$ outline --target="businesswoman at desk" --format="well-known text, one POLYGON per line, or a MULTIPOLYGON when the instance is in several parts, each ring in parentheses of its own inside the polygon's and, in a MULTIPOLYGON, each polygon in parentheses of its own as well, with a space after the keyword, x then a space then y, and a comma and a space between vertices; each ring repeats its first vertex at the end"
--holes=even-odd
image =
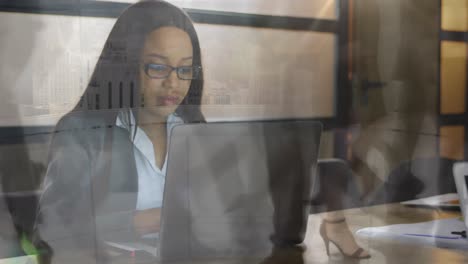
POLYGON ((79 103, 58 122, 51 145, 49 163, 40 202, 39 231, 44 241, 50 245, 55 255, 63 255, 67 260, 88 263, 80 255, 74 260, 73 253, 83 252, 94 261, 105 262, 107 257, 102 249, 104 240, 127 238, 136 234, 141 236, 158 231, 164 184, 169 133, 174 125, 181 123, 205 122, 200 109, 203 79, 199 41, 192 23, 185 12, 163 1, 142 1, 126 9, 116 22, 106 42, 87 87, 79 103))
POLYGON ((203 87, 203 74, 199 41, 192 22, 183 11, 163 1, 142 1, 127 8, 116 22, 105 44, 86 89, 78 104, 60 120, 56 127, 50 149, 49 163, 40 201, 40 213, 38 217, 38 230, 42 238, 53 250, 53 263, 100 263, 109 261, 104 241, 136 240, 159 231, 159 226, 167 164, 166 157, 169 134, 172 127, 181 123, 205 122, 200 109, 200 104, 203 87))

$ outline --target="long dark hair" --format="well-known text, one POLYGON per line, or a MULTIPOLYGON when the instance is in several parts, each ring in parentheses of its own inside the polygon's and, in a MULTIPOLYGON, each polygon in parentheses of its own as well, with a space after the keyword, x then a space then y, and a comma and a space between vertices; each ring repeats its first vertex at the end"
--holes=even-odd
MULTIPOLYGON (((184 11, 167 2, 155 0, 145 0, 132 5, 123 12, 116 22, 105 44, 88 85, 79 102, 71 112, 90 112, 94 110, 101 110, 110 109, 112 122, 120 108, 131 108, 134 113, 134 118, 138 117, 137 112, 141 102, 139 79, 140 56, 146 36, 155 29, 166 26, 176 27, 184 31, 189 35, 193 48, 193 66, 202 66, 199 41, 195 30, 192 21, 184 11)), ((205 121, 200 109, 203 86, 203 71, 199 78, 191 81, 188 93, 176 110, 176 114, 186 122, 201 122, 205 121)))

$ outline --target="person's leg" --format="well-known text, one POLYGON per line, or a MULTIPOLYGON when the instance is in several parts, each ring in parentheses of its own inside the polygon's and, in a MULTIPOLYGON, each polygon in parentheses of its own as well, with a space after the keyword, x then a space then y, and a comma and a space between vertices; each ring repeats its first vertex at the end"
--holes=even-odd
POLYGON ((303 168, 301 152, 297 141, 293 138, 279 139, 266 137, 268 161, 269 180, 269 184, 274 210, 273 222, 274 228, 274 233, 271 238, 274 245, 278 247, 285 247, 294 246, 303 242, 307 220, 307 215, 304 215, 306 205, 301 195, 297 195, 304 193, 304 188, 309 184, 303 168))
MULTIPOLYGON (((311 168, 314 167, 317 153, 311 145, 309 141, 311 135, 305 134, 300 126, 295 127, 295 124, 284 124, 280 132, 274 135, 270 133, 266 133, 264 138, 267 161, 267 166, 269 177, 269 189, 274 209, 273 216, 273 223, 274 231, 271 237, 272 242, 275 247, 283 248, 288 247, 294 247, 303 242, 307 225, 308 217, 310 210, 310 185, 311 168)), ((268 123, 265 123, 265 129, 268 129, 268 123)), ((317 138, 314 144, 319 142, 317 138)))
POLYGON ((363 202, 367 200, 379 186, 380 188, 383 184, 380 180, 375 174, 367 165, 367 164, 355 155, 354 155, 350 162, 350 168, 353 173, 354 181, 355 181, 359 191, 359 199, 363 202))
POLYGON ((354 257, 361 258, 369 257, 369 253, 365 250, 361 250, 347 224, 342 210, 345 208, 345 195, 348 188, 348 183, 353 174, 347 164, 340 160, 328 160, 324 161, 319 161, 318 171, 320 178, 321 186, 324 196, 324 202, 328 212, 324 214, 321 229, 321 234, 325 241, 329 240, 339 247, 344 254, 350 256, 358 252, 354 257))
MULTIPOLYGON (((342 211, 337 211, 333 212, 329 212, 325 213, 322 222, 322 228, 325 235, 327 239, 328 239, 341 249, 344 255, 350 256, 358 252, 360 252, 355 256, 358 258, 365 258, 370 256, 368 252, 360 247, 357 243, 352 233, 347 224, 345 216, 342 211)), ((322 236, 324 235, 322 232, 322 236)))

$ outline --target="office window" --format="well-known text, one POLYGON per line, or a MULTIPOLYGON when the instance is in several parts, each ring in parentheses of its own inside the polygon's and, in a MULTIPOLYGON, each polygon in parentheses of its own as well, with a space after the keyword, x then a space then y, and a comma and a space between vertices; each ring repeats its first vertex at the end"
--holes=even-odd
POLYGON ((440 128, 440 156, 446 158, 458 160, 464 160, 464 148, 465 139, 464 141, 465 127, 463 126, 446 126, 440 128))
MULTIPOLYGON (((59 118, 77 104, 84 88, 87 84, 101 50, 115 20, 113 19, 15 13, 0 13, 0 31, 5 33, 1 41, 1 51, 2 57, 0 77, 2 83, 0 111, 1 110, 0 126, 15 126, 54 125, 59 118)), ((107 96, 101 96, 101 100, 107 96)))
MULTIPOLYGON (((201 42, 205 73, 205 91, 202 102, 207 105, 202 109, 209 120, 296 117, 334 117, 334 107, 336 35, 332 33, 323 33, 307 31, 285 30, 215 25, 195 24, 201 42)), ((2 39, 2 52, 4 56, 1 79, 5 87, 2 98, 7 101, 1 108, 3 117, 0 121, 0 126, 16 126, 55 125, 59 118, 74 107, 79 101, 83 91, 87 85, 105 41, 115 21, 113 18, 103 18, 15 13, 0 13, 0 27, 6 32, 8 37, 2 39), (15 25, 15 31, 10 30, 10 25, 15 25)), ((101 95, 88 97, 89 102, 81 105, 87 107, 103 109, 115 105, 120 105, 122 100, 114 97, 120 96, 120 90, 110 94, 108 87, 120 89, 120 83, 109 83, 109 80, 93 80, 92 85, 100 88, 96 89, 101 95)), ((131 85, 125 79, 123 85, 131 85)))
POLYGON ((468 31, 468 0, 442 0, 442 30, 459 31, 468 31))
POLYGON ((219 120, 296 117, 332 117, 334 113, 335 59, 335 35, 328 33, 320 33, 305 31, 294 31, 197 24, 196 28, 199 34, 202 48, 205 72, 205 89, 203 97, 203 110, 209 120, 219 120))
MULTIPOLYGON (((185 8, 199 9, 217 11, 221 11, 245 13, 280 16, 306 17, 310 18, 333 19, 337 19, 337 8, 338 0, 290 0, 286 1, 282 0, 167 0, 170 2, 180 7, 185 8)), ((132 3, 138 2, 138 0, 101 0, 99 1, 132 3)))
POLYGON ((463 42, 442 41, 441 48, 441 60, 440 83, 441 114, 445 114, 464 113, 466 108, 466 104, 465 100, 467 76, 466 77, 467 69, 467 44, 463 42))

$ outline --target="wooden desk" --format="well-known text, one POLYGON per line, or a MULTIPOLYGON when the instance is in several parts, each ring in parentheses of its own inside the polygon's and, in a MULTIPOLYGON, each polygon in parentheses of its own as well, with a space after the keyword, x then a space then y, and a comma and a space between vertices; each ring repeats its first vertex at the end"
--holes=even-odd
MULTIPOLYGON (((319 228, 321 221, 322 214, 310 215, 308 225, 305 242, 305 249, 303 252, 298 249, 285 250, 268 259, 219 260, 210 261, 190 262, 191 263, 213 263, 222 264, 226 263, 267 264, 295 264, 350 263, 374 263, 378 264, 399 263, 413 263, 424 264, 429 263, 433 264, 438 263, 444 264, 459 263, 468 263, 468 253, 446 249, 404 244, 399 244, 396 242, 386 242, 375 240, 359 241, 360 245, 371 252, 372 258, 360 261, 344 259, 337 249, 332 246, 332 253, 330 257, 326 255, 324 244, 319 234, 319 228)), ((357 209, 344 210, 350 228, 354 231, 364 227, 381 226, 395 224, 423 222, 438 219, 450 218, 459 216, 460 214, 456 212, 451 212, 429 209, 407 207, 399 204, 391 204, 357 209)))
MULTIPOLYGON (((415 263, 419 264, 434 263, 448 264, 455 263, 468 263, 468 252, 464 252, 452 250, 423 246, 400 244, 396 242, 392 242, 375 240, 370 239, 366 241, 359 240, 359 244, 371 252, 372 258, 365 260, 354 260, 344 259, 337 249, 332 246, 332 253, 330 257, 326 255, 324 244, 319 234, 319 228, 321 221, 322 214, 316 214, 309 217, 308 227, 304 244, 304 251, 299 248, 286 250, 281 251, 266 259, 239 259, 181 262, 173 264, 199 263, 202 264, 229 264, 233 263, 246 264, 298 264, 333 263, 380 263, 384 264, 391 263, 415 263)), ((390 204, 364 208, 345 210, 345 214, 347 217, 348 224, 353 231, 365 227, 381 226, 395 224, 423 222, 438 219, 450 218, 459 216, 458 212, 451 212, 429 209, 405 207, 399 204, 390 204)), ((155 260, 118 259, 115 263, 129 264, 144 263, 155 263, 155 260)), ((80 260, 80 256, 75 253, 73 259, 80 260)), ((55 259, 54 263, 63 263, 55 259)), ((78 263, 84 263, 82 258, 78 263)))
MULTIPOLYGON (((468 253, 452 250, 423 246, 411 245, 370 239, 366 241, 359 240, 359 244, 371 252, 372 258, 360 262, 355 260, 353 261, 343 259, 337 249, 332 250, 332 256, 328 257, 325 252, 325 248, 318 231, 321 220, 321 215, 311 215, 309 218, 308 229, 305 243, 307 246, 307 250, 304 254, 304 263, 389 263, 462 263, 468 263, 468 253)), ((440 219, 458 217, 460 213, 428 209, 407 207, 399 204, 390 204, 358 209, 344 210, 350 228, 354 231, 364 227, 369 227, 408 223, 415 223, 440 219)))

